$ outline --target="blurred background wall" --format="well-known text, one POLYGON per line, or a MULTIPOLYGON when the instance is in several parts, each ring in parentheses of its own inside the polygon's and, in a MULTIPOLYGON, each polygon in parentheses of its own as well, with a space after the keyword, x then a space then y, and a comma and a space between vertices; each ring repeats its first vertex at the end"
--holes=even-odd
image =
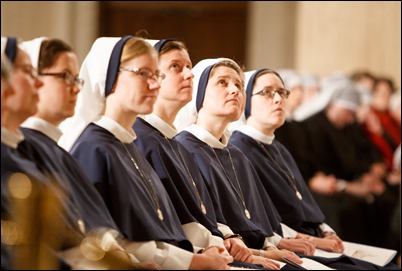
POLYGON ((85 56, 94 40, 100 36, 119 36, 127 34, 134 34, 143 29, 149 33, 148 38, 158 39, 172 37, 182 39, 188 45, 194 65, 202 58, 226 56, 233 58, 249 70, 262 67, 279 68, 291 68, 306 72, 312 72, 320 76, 340 71, 349 74, 357 70, 368 70, 377 75, 385 75, 391 77, 399 88, 401 75, 401 1, 353 1, 349 2, 333 1, 316 2, 312 1, 291 1, 287 2, 265 1, 235 1, 231 2, 211 1, 172 1, 168 2, 150 1, 57 1, 49 2, 1 1, 1 36, 16 36, 26 40, 41 36, 62 38, 74 46, 81 62, 85 56))

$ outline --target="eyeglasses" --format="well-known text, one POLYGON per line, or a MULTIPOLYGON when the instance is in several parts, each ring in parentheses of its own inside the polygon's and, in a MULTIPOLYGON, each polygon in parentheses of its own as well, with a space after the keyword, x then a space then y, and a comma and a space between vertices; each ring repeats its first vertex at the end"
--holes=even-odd
POLYGON ((40 78, 38 72, 32 65, 26 64, 21 65, 15 64, 14 67, 15 69, 19 69, 24 73, 30 76, 30 77, 35 80, 40 78))
POLYGON ((275 93, 278 93, 281 97, 283 99, 287 99, 290 93, 290 91, 286 89, 282 88, 278 88, 280 89, 264 89, 251 95, 252 96, 257 95, 261 95, 271 99, 274 97, 275 93))
POLYGON ((150 69, 144 68, 128 68, 120 67, 121 72, 122 71, 126 71, 131 72, 142 77, 145 80, 151 79, 156 81, 160 84, 165 77, 165 74, 157 70, 154 72, 153 73, 150 69))
POLYGON ((79 88, 83 87, 85 81, 77 76, 72 75, 70 72, 64 72, 62 73, 42 73, 38 75, 43 76, 55 76, 63 79, 64 81, 68 86, 72 87, 76 84, 79 88))

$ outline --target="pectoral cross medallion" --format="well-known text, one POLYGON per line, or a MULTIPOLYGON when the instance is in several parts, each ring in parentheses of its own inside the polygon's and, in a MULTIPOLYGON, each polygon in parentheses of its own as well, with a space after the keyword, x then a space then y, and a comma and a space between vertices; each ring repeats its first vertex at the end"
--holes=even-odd
POLYGON ((157 210, 158 216, 161 221, 164 219, 162 211, 158 208, 157 210))
POLYGON ((201 207, 202 213, 205 214, 207 213, 205 206, 202 202, 200 206, 201 207))
POLYGON ((250 219, 251 217, 249 212, 246 208, 244 211, 247 218, 250 219))

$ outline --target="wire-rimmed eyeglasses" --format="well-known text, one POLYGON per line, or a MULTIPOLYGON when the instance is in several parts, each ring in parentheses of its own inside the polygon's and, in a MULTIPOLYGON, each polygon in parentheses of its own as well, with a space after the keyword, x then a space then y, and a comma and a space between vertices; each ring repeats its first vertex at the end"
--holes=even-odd
POLYGON ((122 71, 126 71, 131 72, 142 77, 145 80, 151 79, 156 81, 160 84, 165 77, 165 74, 157 70, 154 72, 147 68, 140 68, 124 67, 120 67, 121 72, 122 71))
POLYGON ((253 94, 250 96, 259 95, 272 99, 274 97, 275 93, 278 93, 281 97, 283 99, 287 99, 290 93, 290 91, 286 89, 282 88, 278 88, 280 89, 264 89, 253 94))
POLYGON ((66 84, 71 87, 75 85, 76 85, 80 88, 83 87, 85 81, 77 76, 72 75, 70 72, 63 72, 61 73, 40 73, 39 76, 55 76, 63 79, 66 84))

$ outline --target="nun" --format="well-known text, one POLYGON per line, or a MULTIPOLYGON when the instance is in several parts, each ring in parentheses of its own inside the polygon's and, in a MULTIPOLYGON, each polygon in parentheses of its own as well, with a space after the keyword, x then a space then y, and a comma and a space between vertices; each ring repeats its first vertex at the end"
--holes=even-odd
MULTIPOLYGON (((30 55, 33 65, 38 71, 44 84, 39 89, 39 100, 37 112, 20 126, 26 140, 19 146, 26 152, 31 154, 37 163, 56 176, 55 181, 57 181, 74 204, 74 212, 78 212, 82 219, 80 226, 83 232, 97 232, 97 236, 105 235, 103 246, 109 250, 124 250, 117 240, 123 239, 106 206, 100 195, 88 179, 78 162, 67 152, 56 143, 63 132, 57 127, 65 118, 70 117, 74 114, 75 102, 80 89, 85 82, 78 77, 78 61, 75 53, 69 44, 59 39, 50 39, 42 37, 23 42, 19 45, 30 55)), ((140 263, 133 255, 129 255, 130 265, 136 268, 155 269, 154 263, 140 263)))
MULTIPOLYGON (((288 250, 278 250, 276 246, 282 241, 282 230, 279 216, 266 194, 259 195, 259 191, 263 188, 254 169, 249 161, 239 149, 227 143, 228 138, 225 133, 228 125, 233 121, 238 120, 244 107, 245 95, 243 84, 244 80, 244 74, 240 67, 233 60, 225 58, 201 60, 193 69, 194 77, 193 100, 180 111, 177 120, 180 126, 185 128, 175 137, 193 156, 203 176, 215 206, 218 222, 224 220, 232 230, 242 238, 248 247, 252 248, 254 254, 280 260, 284 257, 289 258, 298 263, 302 262, 296 254, 288 250)), ((313 247, 306 240, 298 240, 297 249, 307 253, 312 254, 313 247)))
POLYGON ((246 73, 246 96, 245 117, 247 121, 246 125, 241 126, 234 131, 228 142, 240 148, 252 163, 283 220, 285 224, 302 233, 318 237, 328 236, 328 240, 334 239, 326 245, 317 243, 317 248, 338 252, 343 252, 342 242, 331 227, 324 223, 325 217, 312 196, 291 155, 283 145, 275 138, 274 133, 285 121, 287 98, 291 92, 285 88, 280 75, 271 69, 262 69, 246 73))
MULTIPOLYGON (((191 73, 192 63, 188 54, 188 50, 183 42, 173 39, 163 39, 158 41, 150 40, 159 53, 159 68, 166 76, 162 82, 158 97, 155 103, 152 114, 141 115, 136 121, 133 127, 138 137, 134 142, 160 177, 175 206, 186 234, 193 245, 203 248, 213 245, 218 245, 226 248, 236 261, 232 265, 241 266, 241 262, 262 264, 267 268, 277 268, 275 264, 267 259, 256 256, 255 257, 240 238, 230 238, 237 235, 225 224, 217 222, 214 206, 201 174, 190 153, 177 141, 172 138, 178 133, 173 123, 178 111, 192 99, 193 74, 191 73)), ((259 267, 250 265, 248 267, 258 268, 259 267)))
POLYGON ((81 164, 90 181, 96 188, 105 202, 115 222, 125 237, 133 242, 125 248, 133 253, 140 261, 155 262, 163 269, 229 269, 228 263, 234 258, 222 254, 223 249, 215 246, 209 248, 200 254, 194 253, 193 246, 184 233, 178 216, 166 190, 158 176, 135 145, 136 134, 132 127, 138 115, 151 113, 159 91, 160 83, 164 76, 158 69, 158 55, 154 48, 144 39, 130 36, 119 38, 100 37, 96 40, 81 66, 80 75, 86 82, 78 97, 75 115, 64 123, 64 148, 71 148, 70 152, 81 164))

